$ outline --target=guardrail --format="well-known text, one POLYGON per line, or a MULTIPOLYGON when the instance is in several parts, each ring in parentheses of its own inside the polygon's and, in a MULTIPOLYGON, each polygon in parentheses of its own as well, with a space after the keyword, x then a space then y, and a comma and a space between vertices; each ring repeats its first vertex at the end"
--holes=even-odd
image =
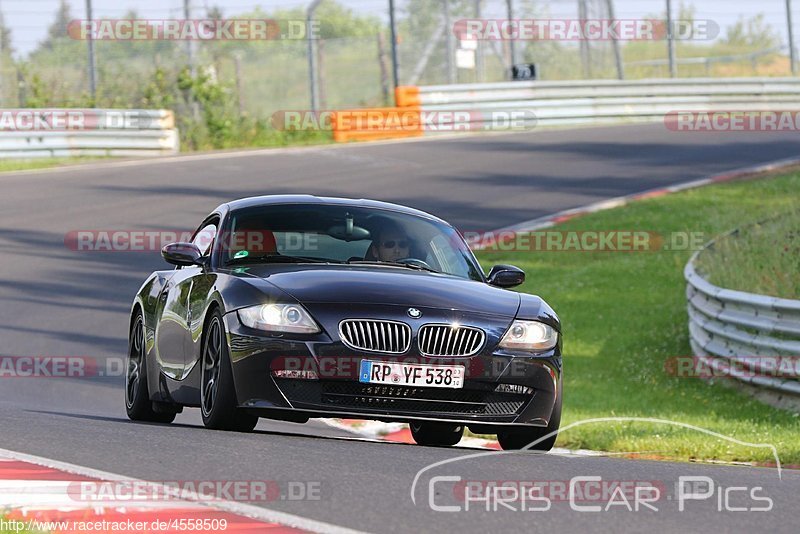
POLYGON ((0 158, 22 158, 88 156, 156 156, 174 154, 179 151, 179 139, 173 112, 168 110, 77 109, 0 109, 0 158))
POLYGON ((467 109, 485 114, 525 110, 534 113, 538 125, 592 124, 625 121, 664 121, 668 112, 683 111, 800 111, 800 78, 738 78, 728 79, 696 78, 692 79, 653 79, 629 81, 603 80, 568 82, 510 82, 487 84, 428 86, 404 91, 397 105, 419 105, 423 111, 448 111, 467 109))
MULTIPOLYGON (((512 128, 529 129, 536 126, 576 125, 664 121, 670 112, 739 111, 777 111, 800 112, 800 78, 689 78, 685 79, 651 79, 627 81, 612 80, 511 82, 425 86, 401 86, 396 89, 396 108, 385 108, 396 112, 412 109, 421 114, 424 127, 417 135, 445 132, 496 129, 504 124, 504 117, 514 117, 512 128), (454 117, 453 127, 447 127, 447 112, 454 117), (431 115, 435 117, 433 127, 428 126, 431 115)), ((363 135, 365 139, 398 137, 392 132, 408 134, 408 128, 381 127, 379 137, 363 135)), ((370 131, 374 128, 350 125, 338 128, 340 132, 370 131)), ((351 140, 347 133, 340 135, 339 140, 351 140)))
MULTIPOLYGON (((765 358, 778 363, 778 357, 792 357, 791 362, 796 362, 800 356, 800 301, 773 297, 722 288, 711 284, 696 271, 695 263, 700 254, 712 247, 716 241, 712 241, 702 250, 695 253, 685 267, 684 276, 687 282, 686 292, 688 305, 690 343, 695 356, 715 372, 767 393, 766 400, 779 405, 790 403, 795 408, 800 398, 800 377, 795 366, 778 366, 765 364, 765 358)), ((739 231, 734 231, 721 238, 732 238, 739 231)))

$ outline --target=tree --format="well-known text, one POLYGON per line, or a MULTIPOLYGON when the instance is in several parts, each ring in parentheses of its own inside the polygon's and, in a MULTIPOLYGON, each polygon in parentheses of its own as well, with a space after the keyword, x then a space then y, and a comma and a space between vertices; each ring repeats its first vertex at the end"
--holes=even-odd
POLYGON ((60 4, 56 14, 55 20, 48 29, 48 36, 42 44, 42 47, 52 50, 58 41, 68 38, 67 29, 70 22, 73 18, 69 6, 65 0, 60 0, 60 4))
POLYGON ((4 55, 9 55, 13 52, 13 48, 11 42, 11 31, 6 24, 6 21, 1 11, 0 14, 0 47, 4 55))
POLYGON ((780 45, 780 38, 773 28, 765 22, 764 14, 763 13, 748 19, 740 18, 735 25, 728 27, 726 36, 723 40, 726 44, 761 50, 776 48, 780 45))

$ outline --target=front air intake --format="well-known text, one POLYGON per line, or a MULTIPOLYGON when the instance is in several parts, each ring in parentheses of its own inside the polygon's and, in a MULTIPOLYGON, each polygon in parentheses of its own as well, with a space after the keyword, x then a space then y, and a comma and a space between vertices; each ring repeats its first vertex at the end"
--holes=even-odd
POLYGON ((457 325, 433 324, 423 326, 420 330, 418 336, 418 346, 421 354, 426 356, 443 357, 462 357, 471 356, 479 352, 485 341, 485 335, 482 329, 457 325))
POLYGON ((351 348, 364 351, 394 354, 401 354, 408 351, 411 341, 411 329, 409 325, 401 322, 382 320, 356 319, 348 319, 341 322, 339 326, 339 332, 340 338, 345 345, 351 348))

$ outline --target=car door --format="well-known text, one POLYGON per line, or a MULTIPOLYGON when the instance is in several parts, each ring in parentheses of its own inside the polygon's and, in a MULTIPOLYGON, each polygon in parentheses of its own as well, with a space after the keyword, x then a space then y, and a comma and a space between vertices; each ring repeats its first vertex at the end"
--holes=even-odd
MULTIPOLYGON (((158 352, 162 371, 171 378, 181 381, 191 368, 193 360, 192 354, 193 338, 200 338, 202 327, 195 318, 202 317, 202 309, 198 309, 197 299, 192 299, 192 290, 195 285, 199 288, 205 285, 207 275, 201 266, 184 266, 177 269, 162 291, 163 310, 157 333, 158 352)), ((194 234, 192 241, 200 250, 203 255, 210 254, 218 225, 218 218, 214 217, 206 220, 194 234)))
MULTIPOLYGON (((203 328, 206 317, 206 309, 209 303, 209 296, 214 286, 218 275, 212 270, 210 257, 207 262, 208 268, 197 268, 190 278, 191 286, 189 290, 188 317, 187 323, 188 327, 187 335, 184 341, 184 377, 190 373, 201 356, 203 328)), ((214 247, 210 245, 206 248, 201 247, 204 256, 210 256, 214 247)), ((203 231, 208 232, 210 237, 212 230, 212 226, 208 225, 203 231)), ((218 227, 218 221, 216 221, 213 230, 215 237, 218 227)), ((216 242, 216 237, 208 239, 216 242)))

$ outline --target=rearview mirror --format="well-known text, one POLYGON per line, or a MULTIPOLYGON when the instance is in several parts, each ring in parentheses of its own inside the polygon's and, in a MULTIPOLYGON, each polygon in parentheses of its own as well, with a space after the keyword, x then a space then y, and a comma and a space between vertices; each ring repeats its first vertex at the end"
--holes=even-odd
POLYGON ((489 284, 495 286, 503 288, 511 288, 522 284, 525 280, 525 275, 524 271, 517 267, 510 265, 496 265, 491 268, 487 278, 489 284))
POLYGON ((162 256, 168 263, 179 266, 183 266, 200 265, 202 255, 196 244, 184 242, 178 242, 169 244, 163 247, 161 251, 162 256))

